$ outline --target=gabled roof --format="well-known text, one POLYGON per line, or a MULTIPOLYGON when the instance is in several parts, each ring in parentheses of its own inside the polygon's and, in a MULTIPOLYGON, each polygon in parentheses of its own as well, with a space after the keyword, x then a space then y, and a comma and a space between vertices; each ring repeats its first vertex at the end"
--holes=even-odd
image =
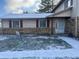
POLYGON ((10 14, 0 17, 2 19, 15 18, 27 18, 29 19, 32 18, 30 19, 35 18, 46 18, 48 16, 54 14, 52 13, 41 13, 37 14, 10 14))
POLYGON ((53 12, 66 0, 60 0, 60 1, 53 10, 52 12, 53 12))

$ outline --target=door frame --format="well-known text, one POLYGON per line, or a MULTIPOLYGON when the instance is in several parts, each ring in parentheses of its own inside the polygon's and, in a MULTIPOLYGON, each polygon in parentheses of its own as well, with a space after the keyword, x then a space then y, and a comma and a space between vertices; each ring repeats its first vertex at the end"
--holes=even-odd
POLYGON ((61 34, 65 33, 65 20, 63 19, 58 19, 56 20, 55 21, 54 26, 54 30, 56 34, 60 34, 63 33, 61 34))

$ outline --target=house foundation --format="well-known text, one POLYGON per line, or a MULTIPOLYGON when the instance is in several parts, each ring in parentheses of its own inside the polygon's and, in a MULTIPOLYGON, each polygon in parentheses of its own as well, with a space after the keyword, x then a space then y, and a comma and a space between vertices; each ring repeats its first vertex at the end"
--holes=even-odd
POLYGON ((10 35, 14 34, 15 36, 17 30, 19 32, 22 34, 51 34, 51 29, 49 28, 29 28, 17 29, 12 29, 8 28, 10 29, 6 28, 1 30, 0 29, 0 34, 12 34, 10 35))

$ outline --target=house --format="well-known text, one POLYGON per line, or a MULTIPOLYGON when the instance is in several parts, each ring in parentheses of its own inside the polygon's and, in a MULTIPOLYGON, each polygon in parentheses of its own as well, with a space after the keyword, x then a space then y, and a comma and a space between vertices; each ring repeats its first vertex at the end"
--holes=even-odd
POLYGON ((51 25, 50 27, 51 20, 47 19, 47 16, 54 14, 52 13, 42 13, 38 14, 10 14, 0 17, 1 21, 0 23, 1 25, 0 29, 1 27, 0 32, 1 35, 2 33, 5 34, 15 34, 16 32, 17 31, 18 31, 22 34, 32 34, 30 33, 35 34, 51 34, 51 25))
POLYGON ((79 36, 79 0, 60 0, 60 1, 53 10, 52 12, 55 13, 53 15, 49 16, 49 19, 52 19, 53 24, 52 22, 53 25, 52 26, 54 33, 60 33, 69 34, 70 33, 74 35, 75 36, 79 36))
POLYGON ((57 5, 60 0, 53 0, 53 9, 54 9, 56 5, 57 5))
POLYGON ((72 34, 74 36, 79 36, 79 10, 78 12, 79 8, 79 0, 60 0, 60 1, 52 11, 52 13, 47 13, 33 14, 21 14, 23 15, 16 14, 18 15, 14 14, 15 15, 11 14, 13 15, 9 14, 11 15, 6 15, 1 18, 1 22, 2 26, 1 25, 0 33, 11 34, 15 34, 16 31, 20 31, 19 32, 27 34, 27 33, 40 34, 72 34))

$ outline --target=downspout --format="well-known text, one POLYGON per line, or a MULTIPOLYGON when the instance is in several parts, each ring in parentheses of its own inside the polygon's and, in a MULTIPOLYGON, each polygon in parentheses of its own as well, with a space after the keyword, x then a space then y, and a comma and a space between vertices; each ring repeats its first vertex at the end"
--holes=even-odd
POLYGON ((77 20, 77 15, 78 9, 77 11, 78 5, 77 6, 78 1, 76 0, 76 12, 75 10, 76 14, 75 25, 75 35, 77 38, 77 33, 78 35, 77 31, 78 27, 77 29, 77 24, 78 18, 77 20))
POLYGON ((78 33, 77 32, 78 27, 77 29, 77 22, 78 20, 76 16, 75 23, 75 34, 76 38, 78 33))

